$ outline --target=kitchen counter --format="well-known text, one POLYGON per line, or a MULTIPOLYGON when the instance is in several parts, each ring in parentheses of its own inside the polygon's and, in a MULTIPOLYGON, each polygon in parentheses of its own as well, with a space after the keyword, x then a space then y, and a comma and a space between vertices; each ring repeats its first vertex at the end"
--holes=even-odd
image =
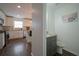
POLYGON ((1 30, 0 29, 0 33, 6 32, 1 30))

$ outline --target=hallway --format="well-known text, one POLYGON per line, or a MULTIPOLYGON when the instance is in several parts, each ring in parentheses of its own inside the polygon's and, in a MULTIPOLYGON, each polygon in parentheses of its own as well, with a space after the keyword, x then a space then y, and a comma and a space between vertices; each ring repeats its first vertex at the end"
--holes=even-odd
POLYGON ((9 41, 9 42, 5 48, 3 48, 1 55, 2 56, 31 56, 31 51, 30 53, 31 49, 30 47, 32 46, 29 46, 29 45, 25 39, 13 39, 9 41))

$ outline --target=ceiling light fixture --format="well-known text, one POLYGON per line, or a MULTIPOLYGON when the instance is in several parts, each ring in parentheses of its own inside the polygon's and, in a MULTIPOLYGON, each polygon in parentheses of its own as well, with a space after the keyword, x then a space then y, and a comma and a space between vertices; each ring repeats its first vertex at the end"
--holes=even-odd
POLYGON ((16 7, 21 8, 21 6, 19 5, 16 7))

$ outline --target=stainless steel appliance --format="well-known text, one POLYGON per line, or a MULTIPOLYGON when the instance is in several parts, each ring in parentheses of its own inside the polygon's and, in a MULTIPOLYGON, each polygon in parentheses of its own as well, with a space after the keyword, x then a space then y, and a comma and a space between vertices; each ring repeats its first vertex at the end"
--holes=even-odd
POLYGON ((5 34, 3 29, 3 25, 4 21, 1 17, 0 19, 0 49, 2 49, 4 47, 5 43, 5 34))

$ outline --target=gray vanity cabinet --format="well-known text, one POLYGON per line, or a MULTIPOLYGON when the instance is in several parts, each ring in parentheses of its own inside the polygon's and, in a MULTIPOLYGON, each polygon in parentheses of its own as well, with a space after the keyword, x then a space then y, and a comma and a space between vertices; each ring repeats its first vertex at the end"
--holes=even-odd
POLYGON ((46 49, 47 53, 47 56, 52 56, 56 53, 57 49, 57 37, 55 36, 50 36, 52 37, 47 37, 47 43, 46 47, 47 45, 47 51, 46 49))

